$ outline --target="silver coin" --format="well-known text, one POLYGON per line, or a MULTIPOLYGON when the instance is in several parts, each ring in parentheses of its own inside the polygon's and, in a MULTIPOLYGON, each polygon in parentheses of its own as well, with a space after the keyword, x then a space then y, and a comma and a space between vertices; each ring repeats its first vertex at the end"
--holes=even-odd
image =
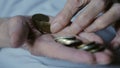
POLYGON ((102 51, 105 49, 105 45, 97 44, 94 42, 87 44, 83 44, 77 47, 77 49, 83 50, 93 53, 97 52, 102 51))
POLYGON ((85 50, 87 51, 90 50, 94 48, 98 48, 97 47, 93 41, 92 43, 84 44, 80 45, 75 48, 85 50))
POLYGON ((72 36, 70 37, 59 37, 55 38, 55 42, 56 41, 64 45, 69 46, 73 46, 74 48, 74 46, 82 44, 82 42, 74 37, 72 36))
POLYGON ((97 52, 102 51, 106 48, 104 48, 105 45, 98 44, 94 42, 88 43, 89 44, 84 44, 79 40, 75 38, 77 37, 72 36, 70 37, 59 37, 55 38, 55 41, 60 43, 64 45, 69 47, 73 47, 77 49, 83 50, 93 53, 97 52))

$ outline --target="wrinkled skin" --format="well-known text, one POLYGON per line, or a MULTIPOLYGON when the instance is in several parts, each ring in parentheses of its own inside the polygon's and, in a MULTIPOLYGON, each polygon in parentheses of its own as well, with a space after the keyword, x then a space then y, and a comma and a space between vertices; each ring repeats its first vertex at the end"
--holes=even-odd
MULTIPOLYGON (((23 44, 27 44, 23 46, 27 47, 30 52, 34 55, 41 56, 41 55, 43 56, 47 56, 47 57, 60 59, 70 61, 77 63, 95 64, 109 64, 111 62, 111 58, 112 54, 109 50, 106 50, 102 52, 98 52, 93 54, 86 51, 79 50, 67 47, 64 46, 60 44, 55 42, 52 36, 55 35, 55 37, 58 33, 52 35, 50 34, 41 35, 34 27, 34 26, 31 25, 30 17, 18 16, 14 16, 16 17, 13 17, 6 21, 8 22, 7 25, 9 29, 10 30, 7 30, 9 34, 7 35, 9 36, 7 36, 9 40, 7 40, 12 46, 10 47, 22 47, 23 44), (34 43, 32 45, 30 42, 28 38, 27 38, 30 31, 31 31, 36 35, 36 39, 34 43)), ((86 37, 91 37, 92 41, 96 40, 92 37, 93 33, 87 33, 83 32, 81 36, 84 37, 79 39, 83 41, 85 40, 86 42, 89 41, 89 38, 86 37)), ((54 18, 50 17, 51 21, 50 19, 50 23, 53 19, 54 18)), ((100 39, 100 38, 96 36, 96 38, 100 39)), ((67 32, 66 34, 68 35, 67 32)), ((5 35, 5 32, 4 33, 5 35)), ((62 37, 62 34, 61 35, 62 37)))

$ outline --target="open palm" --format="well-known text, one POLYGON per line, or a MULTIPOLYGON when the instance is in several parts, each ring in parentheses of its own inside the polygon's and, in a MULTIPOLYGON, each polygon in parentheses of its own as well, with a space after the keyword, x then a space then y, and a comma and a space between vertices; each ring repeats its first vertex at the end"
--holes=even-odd
MULTIPOLYGON (((102 51, 104 52, 90 53, 86 51, 80 50, 79 50, 72 48, 66 47, 60 44, 55 42, 51 34, 47 34, 43 35, 39 34, 39 32, 38 31, 34 29, 30 23, 31 23, 31 18, 29 17, 22 16, 18 16, 11 18, 9 21, 9 31, 11 44, 15 45, 12 47, 18 47, 23 45, 24 44, 29 43, 26 41, 30 40, 28 38, 30 31, 34 32, 37 36, 34 43, 33 43, 31 47, 31 44, 26 46, 29 46, 29 49, 32 54, 39 56, 47 56, 53 58, 59 59, 66 60, 78 63, 82 63, 93 64, 93 63, 100 64, 106 64, 110 63, 111 59, 111 52, 108 50, 102 51)), ((90 39, 92 39, 93 42, 95 37, 93 37, 91 36, 95 33, 81 33, 81 35, 79 36, 82 41, 85 42, 90 41, 90 39), (90 36, 91 38, 89 38, 90 36)), ((58 36, 69 35, 69 33, 65 33, 61 31, 62 32, 59 32, 53 35, 55 36, 60 35, 58 36)), ((96 36, 96 39, 94 40, 98 40, 99 43, 100 38, 96 36)), ((50 19, 50 23, 53 18, 50 17, 51 21, 50 19)))

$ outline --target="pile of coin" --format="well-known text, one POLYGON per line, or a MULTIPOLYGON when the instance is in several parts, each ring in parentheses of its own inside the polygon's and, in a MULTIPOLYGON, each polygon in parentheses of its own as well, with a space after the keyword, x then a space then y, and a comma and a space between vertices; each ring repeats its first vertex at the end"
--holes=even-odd
POLYGON ((68 47, 72 47, 78 49, 88 51, 92 53, 99 52, 99 51, 103 51, 105 49, 105 45, 100 44, 93 42, 86 44, 82 43, 82 41, 81 41, 75 37, 58 37, 54 39, 56 40, 55 41, 64 45, 68 47))
MULTIPOLYGON (((103 51, 105 49, 105 45, 103 45, 93 42, 86 44, 82 44, 84 43, 75 37, 71 37, 73 36, 69 37, 57 37, 53 38, 55 39, 55 41, 68 47, 76 48, 77 49, 88 51, 94 53, 99 51, 103 51)), ((41 14, 36 14, 32 16, 33 25, 35 26, 37 30, 38 30, 43 34, 47 33, 51 33, 50 30, 50 28, 49 17, 45 15, 41 14)))

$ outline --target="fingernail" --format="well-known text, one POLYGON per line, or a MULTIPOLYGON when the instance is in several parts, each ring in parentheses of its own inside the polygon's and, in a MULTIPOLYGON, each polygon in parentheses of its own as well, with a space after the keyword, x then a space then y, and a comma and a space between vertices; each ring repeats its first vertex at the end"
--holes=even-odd
POLYGON ((51 25, 51 31, 52 33, 56 33, 61 27, 58 23, 54 23, 56 24, 51 25))

